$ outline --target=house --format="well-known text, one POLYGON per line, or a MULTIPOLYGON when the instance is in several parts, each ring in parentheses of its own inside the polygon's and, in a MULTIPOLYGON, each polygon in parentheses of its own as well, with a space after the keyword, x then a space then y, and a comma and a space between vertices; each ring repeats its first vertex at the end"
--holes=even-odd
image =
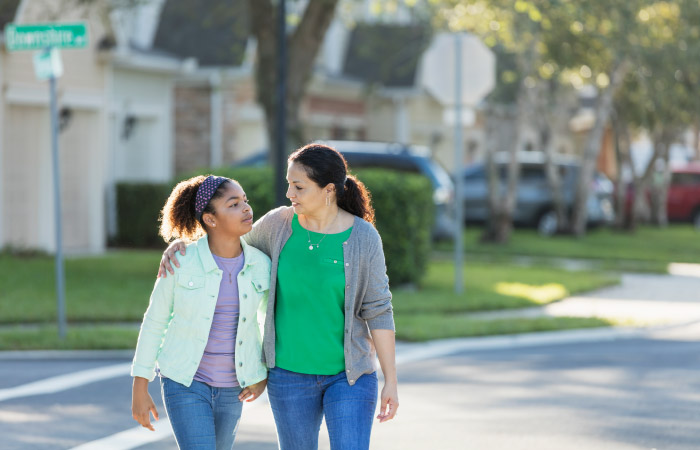
MULTIPOLYGON (((172 135, 172 106, 173 78, 186 65, 181 59, 165 53, 140 48, 131 40, 129 27, 139 25, 118 10, 107 16, 97 7, 61 8, 60 2, 50 4, 36 0, 1 2, 0 27, 9 21, 20 23, 85 21, 88 25, 89 43, 88 48, 61 51, 65 74, 58 80, 60 171, 63 235, 64 247, 67 253, 99 253, 105 249, 108 233, 114 226, 114 184, 120 181, 163 181, 171 179, 174 172, 171 139, 172 135)), ((55 242, 52 164, 50 142, 49 93, 47 83, 35 79, 31 52, 7 52, 4 46, 0 50, 0 167, 0 247, 55 251, 55 242)))

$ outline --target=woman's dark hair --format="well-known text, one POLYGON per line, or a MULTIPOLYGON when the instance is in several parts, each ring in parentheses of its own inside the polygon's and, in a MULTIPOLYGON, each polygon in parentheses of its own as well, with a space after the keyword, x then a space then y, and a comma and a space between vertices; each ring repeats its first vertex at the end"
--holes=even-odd
MULTIPOLYGON (((197 220, 195 212, 195 201, 198 189, 209 175, 200 175, 180 182, 175 186, 161 211, 160 219, 161 223, 159 233, 167 243, 177 238, 190 242, 198 239, 206 233, 205 225, 201 218, 197 220)), ((202 213, 208 213, 215 214, 211 201, 223 195, 228 184, 238 182, 229 179, 220 184, 202 213)))
POLYGON ((309 144, 290 154, 288 161, 300 164, 304 167, 308 177, 322 188, 331 183, 335 185, 337 206, 373 224, 375 220, 374 210, 371 204, 371 196, 364 184, 355 177, 347 173, 347 162, 341 153, 331 147, 321 144, 309 144))

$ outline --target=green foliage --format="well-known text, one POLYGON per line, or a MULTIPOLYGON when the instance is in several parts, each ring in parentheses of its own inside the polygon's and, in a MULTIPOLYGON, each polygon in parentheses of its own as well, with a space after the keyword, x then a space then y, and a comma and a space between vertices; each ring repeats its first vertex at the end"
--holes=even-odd
POLYGON ((376 226, 382 238, 384 251, 387 263, 387 269, 392 286, 408 283, 415 283, 419 282, 425 270, 430 250, 430 232, 434 219, 434 204, 432 200, 432 188, 428 179, 420 175, 377 169, 365 169, 356 175, 366 186, 371 193, 376 219, 376 226))
POLYGON ((116 187, 117 195, 117 225, 118 229, 114 244, 129 247, 149 247, 162 246, 163 241, 158 234, 160 212, 171 191, 172 186, 161 183, 118 183, 116 187))
MULTIPOLYGON (((379 169, 365 169, 358 176, 370 191, 376 214, 376 227, 382 237, 388 272, 392 285, 418 282, 423 274, 429 255, 430 247, 430 232, 434 219, 434 208, 431 183, 424 176, 379 169)), ((119 231, 118 245, 131 246, 162 246, 162 241, 158 238, 156 218, 166 199, 172 186, 159 184, 119 185, 118 213, 119 231)), ((237 180, 246 192, 257 219, 274 207, 273 174, 271 167, 260 167, 219 168, 212 171, 215 175, 228 177, 237 180)), ((182 175, 179 181, 204 173, 200 171, 195 174, 182 175)))

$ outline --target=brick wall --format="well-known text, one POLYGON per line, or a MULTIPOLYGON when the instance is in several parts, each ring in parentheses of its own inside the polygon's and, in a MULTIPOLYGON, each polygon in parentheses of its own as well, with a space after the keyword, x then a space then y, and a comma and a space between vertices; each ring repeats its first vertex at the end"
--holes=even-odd
POLYGON ((175 117, 174 121, 175 167, 176 173, 190 172, 208 166, 210 161, 210 140, 211 136, 210 107, 210 87, 190 87, 176 86, 175 91, 175 117))

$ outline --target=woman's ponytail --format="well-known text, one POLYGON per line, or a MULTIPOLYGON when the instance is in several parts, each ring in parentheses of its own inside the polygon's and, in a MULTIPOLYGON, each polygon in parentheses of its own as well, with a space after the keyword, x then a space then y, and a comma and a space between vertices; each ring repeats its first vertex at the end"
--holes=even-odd
POLYGON ((342 195, 338 195, 338 206, 352 214, 362 218, 368 222, 374 224, 375 220, 375 215, 374 210, 371 204, 371 194, 362 182, 352 175, 347 175, 342 195))

